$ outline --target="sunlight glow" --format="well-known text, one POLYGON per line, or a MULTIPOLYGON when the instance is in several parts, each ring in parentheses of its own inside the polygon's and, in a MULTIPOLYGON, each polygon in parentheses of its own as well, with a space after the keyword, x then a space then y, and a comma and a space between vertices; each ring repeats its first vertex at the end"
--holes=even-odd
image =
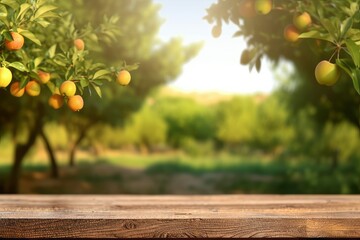
POLYGON ((238 93, 245 94, 260 92, 267 93, 272 91, 276 86, 270 63, 264 60, 260 74, 253 70, 250 74, 248 67, 240 65, 239 61, 241 52, 246 48, 245 42, 240 38, 233 38, 232 35, 236 31, 236 27, 232 25, 223 25, 222 35, 216 39, 211 36, 211 30, 212 26, 202 19, 206 14, 206 10, 215 0, 194 1, 188 0, 177 1, 171 0, 154 0, 154 2, 161 5, 160 16, 166 20, 160 30, 159 37, 163 40, 167 40, 173 37, 182 37, 185 43, 200 42, 204 43, 203 47, 197 57, 185 65, 182 73, 170 86, 182 91, 193 92, 219 92, 227 94, 234 94, 238 93))

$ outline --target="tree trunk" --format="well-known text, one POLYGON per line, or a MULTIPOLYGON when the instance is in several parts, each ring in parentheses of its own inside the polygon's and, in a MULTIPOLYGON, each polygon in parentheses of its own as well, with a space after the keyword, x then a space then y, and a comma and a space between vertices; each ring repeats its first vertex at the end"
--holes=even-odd
POLYGON ((32 131, 31 131, 27 141, 25 144, 17 144, 15 145, 13 165, 9 176, 7 192, 10 193, 17 193, 18 191, 18 187, 20 175, 21 165, 24 158, 31 148, 35 143, 36 138, 39 134, 40 128, 38 122, 32 131))
POLYGON ((18 188, 20 175, 21 165, 22 161, 29 150, 30 150, 31 144, 29 141, 27 144, 16 144, 15 149, 13 166, 12 167, 8 181, 7 192, 10 193, 18 193, 18 188))
POLYGON ((9 193, 16 193, 18 192, 18 188, 20 175, 21 165, 24 158, 31 148, 35 143, 36 139, 40 132, 42 127, 43 111, 42 105, 38 104, 38 109, 36 120, 35 118, 34 124, 30 130, 26 143, 22 144, 17 143, 15 144, 14 153, 13 164, 9 177, 6 192, 9 193))
POLYGON ((73 167, 74 165, 75 167, 75 157, 76 151, 78 147, 85 137, 86 135, 87 128, 83 128, 85 129, 82 129, 78 137, 71 147, 70 149, 69 162, 69 166, 73 167))
POLYGON ((0 194, 6 193, 5 192, 5 178, 3 174, 1 177, 0 175, 0 194))
POLYGON ((58 178, 59 176, 59 172, 57 163, 55 155, 52 147, 49 140, 46 135, 43 129, 44 128, 41 128, 40 135, 41 136, 46 148, 50 162, 51 170, 51 177, 54 178, 58 178))

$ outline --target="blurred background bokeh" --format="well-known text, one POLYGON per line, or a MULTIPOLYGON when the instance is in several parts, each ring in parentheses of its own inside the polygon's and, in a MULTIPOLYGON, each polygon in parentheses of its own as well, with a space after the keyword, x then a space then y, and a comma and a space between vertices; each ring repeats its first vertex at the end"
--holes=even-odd
POLYGON ((83 110, 75 114, 66 109, 56 112, 51 109, 44 109, 42 113, 27 110, 27 106, 0 92, 0 192, 4 192, 13 166, 13 155, 16 144, 26 142, 29 134, 28 119, 36 119, 37 114, 44 114, 44 124, 41 132, 23 161, 18 179, 18 193, 63 194, 67 193, 92 194, 168 194, 295 193, 330 193, 343 194, 360 192, 360 149, 358 115, 359 108, 355 101, 348 101, 349 96, 360 98, 340 85, 329 96, 316 86, 312 92, 300 84, 313 69, 298 72, 289 61, 281 60, 275 66, 265 61, 259 74, 239 64, 240 54, 246 45, 244 40, 232 37, 236 27, 224 26, 222 36, 216 39, 211 36, 211 27, 203 18, 206 14, 206 10, 215 0, 198 1, 134 0, 68 0, 59 2, 62 7, 73 13, 78 26, 100 23, 104 16, 118 16, 121 35, 114 44, 106 40, 112 36, 104 36, 103 44, 87 47, 95 50, 93 56, 111 65, 121 64, 121 59, 140 64, 139 69, 133 72, 130 87, 114 89, 111 85, 103 87, 103 99, 95 97, 89 98, 83 110), (340 94, 345 98, 335 98, 340 94))

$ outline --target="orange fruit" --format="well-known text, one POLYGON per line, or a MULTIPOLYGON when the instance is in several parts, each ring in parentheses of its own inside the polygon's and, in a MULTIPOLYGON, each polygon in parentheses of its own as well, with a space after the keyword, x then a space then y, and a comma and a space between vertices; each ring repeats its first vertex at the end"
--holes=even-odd
POLYGON ((256 0, 255 3, 255 9, 258 14, 266 15, 267 14, 271 12, 272 8, 272 0, 256 0))
POLYGON ((240 16, 244 18, 251 18, 255 16, 256 16, 255 5, 255 1, 253 0, 243 0, 242 2, 241 0, 239 11, 240 16))
POLYGON ((10 86, 10 91, 11 95, 16 96, 14 97, 19 97, 23 96, 24 92, 25 92, 25 88, 20 88, 20 82, 13 82, 10 86))
POLYGON ((299 30, 303 30, 307 28, 312 22, 311 16, 306 12, 302 12, 304 13, 299 13, 295 15, 294 15, 293 19, 293 23, 299 30))
POLYGON ((4 67, 0 67, 0 87, 7 87, 10 83, 12 79, 12 73, 8 68, 4 67))
POLYGON ((77 50, 80 51, 84 50, 85 46, 85 44, 83 40, 81 39, 75 39, 74 41, 74 45, 77 50))
POLYGON ((67 80, 62 83, 60 87, 60 91, 61 95, 64 95, 68 97, 74 96, 76 92, 76 86, 74 82, 69 80, 67 80))
POLYGON ((322 85, 332 86, 333 85, 337 82, 340 76, 340 71, 336 64, 330 63, 329 61, 325 60, 324 60, 319 63, 318 64, 315 69, 315 76, 318 83, 322 85))
POLYGON ((16 32, 10 32, 11 35, 13 39, 14 40, 10 41, 6 39, 5 42, 5 47, 9 50, 18 50, 22 48, 24 44, 24 40, 23 36, 16 32))
POLYGON ((52 108, 57 109, 61 108, 64 102, 64 100, 62 96, 58 94, 54 94, 49 98, 48 103, 52 108))
POLYGON ((123 85, 128 85, 131 79, 131 74, 126 70, 122 70, 118 73, 117 78, 117 80, 118 84, 123 85))
POLYGON ((293 25, 288 25, 284 30, 284 37, 287 41, 291 42, 295 42, 299 40, 298 39, 300 34, 297 28, 293 25))
POLYGON ((33 80, 32 80, 28 82, 25 87, 26 93, 30 96, 36 96, 40 95, 41 89, 41 88, 37 81, 33 80))
POLYGON ((84 105, 83 99, 80 95, 77 95, 69 97, 67 104, 69 108, 73 111, 78 111, 82 109, 84 105))
POLYGON ((50 77, 50 73, 39 70, 38 73, 38 75, 40 83, 45 84, 48 82, 49 82, 51 75, 50 77))

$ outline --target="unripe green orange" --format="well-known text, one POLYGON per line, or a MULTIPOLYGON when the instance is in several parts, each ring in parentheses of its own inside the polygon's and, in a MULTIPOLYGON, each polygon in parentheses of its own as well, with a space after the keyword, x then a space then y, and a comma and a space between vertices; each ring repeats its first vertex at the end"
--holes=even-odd
POLYGON ((82 109, 84 105, 83 99, 80 95, 77 95, 69 97, 67 104, 69 108, 73 111, 78 111, 82 109))
POLYGON ((340 76, 340 71, 336 64, 333 64, 328 61, 324 60, 323 60, 316 66, 315 71, 315 76, 318 83, 322 85, 332 86, 333 85, 337 82, 340 76))
POLYGON ((258 14, 266 15, 266 14, 270 13, 270 12, 272 9, 272 0, 256 0, 255 3, 255 9, 258 14))
POLYGON ((287 25, 289 26, 285 27, 284 32, 284 37, 287 41, 291 42, 295 42, 298 41, 299 36, 300 34, 297 28, 293 25, 287 25))
POLYGON ((40 69, 38 72, 38 75, 40 83, 45 84, 50 81, 50 73, 41 71, 40 69))
POLYGON ((7 68, 5 67, 0 67, 0 87, 7 87, 10 83, 12 79, 12 75, 11 71, 7 68))
POLYGON ((26 88, 20 88, 20 82, 13 82, 10 86, 10 91, 11 95, 15 96, 16 97, 22 97, 24 95, 25 89, 26 88))
POLYGON ((214 38, 218 38, 221 34, 222 33, 222 29, 221 25, 215 25, 212 29, 212 35, 214 38))
POLYGON ((33 80, 32 80, 28 82, 25 87, 26 93, 30 96, 36 96, 40 95, 41 89, 41 88, 37 81, 33 80))
POLYGON ((85 46, 85 44, 83 40, 81 39, 75 39, 74 41, 74 45, 76 49, 80 51, 84 50, 85 46))
POLYGON ((61 95, 64 95, 68 97, 74 96, 76 92, 76 86, 74 82, 69 80, 67 80, 62 83, 60 87, 60 91, 61 95))
POLYGON ((301 13, 294 15, 293 19, 293 23, 299 30, 303 30, 307 28, 311 23, 312 22, 311 17, 307 12, 302 12, 304 13, 301 13))
POLYGON ((58 94, 54 94, 49 98, 48 103, 52 108, 57 109, 61 108, 64 102, 64 100, 62 96, 58 94))
POLYGON ((307 28, 311 23, 311 16, 306 12, 302 12, 304 13, 299 13, 294 15, 293 20, 294 25, 300 30, 303 30, 307 28))
POLYGON ((6 39, 5 42, 5 47, 9 50, 18 50, 22 48, 24 44, 24 40, 23 36, 16 32, 10 32, 11 35, 13 39, 14 40, 10 41, 6 39))
POLYGON ((118 84, 123 85, 128 85, 131 79, 131 74, 126 70, 122 70, 118 73, 117 78, 117 80, 118 84))

